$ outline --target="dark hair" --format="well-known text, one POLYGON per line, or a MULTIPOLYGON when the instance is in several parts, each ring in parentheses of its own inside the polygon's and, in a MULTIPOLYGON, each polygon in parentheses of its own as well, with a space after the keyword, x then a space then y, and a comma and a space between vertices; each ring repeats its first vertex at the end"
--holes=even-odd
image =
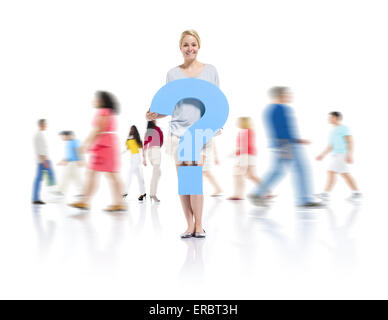
POLYGON ((276 86, 277 87, 272 87, 269 91, 269 96, 274 99, 278 98, 283 95, 287 93, 289 90, 289 88, 288 87, 276 86))
POLYGON ((143 148, 143 144, 136 126, 132 125, 129 132, 128 138, 132 135, 134 139, 135 139, 137 143, 140 148, 143 148))
POLYGON ((97 91, 96 93, 96 97, 100 100, 101 104, 100 108, 106 108, 110 109, 116 114, 120 113, 119 112, 118 102, 117 101, 115 97, 111 93, 104 91, 97 91))
POLYGON ((329 115, 333 116, 339 119, 340 120, 342 120, 342 116, 343 117, 341 113, 336 111, 332 111, 334 112, 330 112, 329 115))
POLYGON ((147 124, 147 129, 154 129, 156 127, 156 123, 155 120, 151 120, 153 121, 148 121, 147 124))
POLYGON ((68 136, 74 135, 74 132, 72 131, 61 131, 59 134, 59 135, 68 136))
POLYGON ((39 127, 46 123, 46 119, 39 119, 38 121, 38 125, 39 127))

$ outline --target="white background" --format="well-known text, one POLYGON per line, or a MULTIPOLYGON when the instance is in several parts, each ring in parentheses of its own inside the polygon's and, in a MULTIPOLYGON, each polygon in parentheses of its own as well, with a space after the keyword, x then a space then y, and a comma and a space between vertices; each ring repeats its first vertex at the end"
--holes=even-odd
MULTIPOLYGON (((3 261, 0 265, 1 297, 76 298, 92 297, 119 298, 187 298, 350 297, 387 297, 385 268, 388 264, 386 257, 385 214, 386 149, 385 145, 387 64, 388 48, 386 40, 387 21, 385 1, 169 1, 2 1, 0 6, 1 53, 0 74, 2 118, 1 197, 0 247, 3 261), (259 281, 254 271, 251 279, 243 280, 232 269, 222 272, 224 260, 204 260, 208 275, 194 291, 183 290, 174 270, 184 260, 185 248, 178 238, 185 226, 176 194, 176 178, 171 160, 163 153, 163 175, 160 182, 161 222, 165 229, 163 245, 169 253, 159 258, 172 264, 164 264, 152 279, 153 269, 144 266, 153 261, 147 254, 147 249, 156 251, 151 224, 145 236, 136 238, 135 262, 121 251, 115 272, 89 273, 93 268, 70 250, 68 256, 60 255, 76 231, 66 231, 65 206, 48 205, 42 214, 45 227, 52 220, 61 231, 63 243, 56 239, 44 263, 37 258, 37 240, 31 219, 31 189, 36 167, 32 144, 38 118, 48 118, 48 138, 51 158, 56 163, 63 155, 63 145, 57 134, 62 130, 73 130, 81 140, 89 132, 94 111, 91 104, 95 90, 108 90, 116 95, 121 105, 119 120, 120 139, 124 143, 130 125, 136 124, 142 133, 145 128, 144 115, 156 91, 164 85, 167 70, 183 62, 178 45, 180 32, 191 28, 197 30, 202 40, 199 61, 214 64, 220 74, 220 86, 230 103, 230 115, 222 135, 216 139, 222 165, 213 171, 222 184, 226 195, 232 192, 232 159, 227 157, 233 150, 236 132, 235 119, 240 116, 250 116, 254 119, 257 136, 258 160, 257 172, 262 176, 268 166, 269 152, 261 115, 268 101, 267 90, 274 85, 291 86, 295 99, 293 103, 302 137, 313 141, 307 148, 316 191, 320 191, 324 185, 326 163, 317 163, 312 159, 326 146, 328 134, 327 113, 334 110, 341 111, 355 139, 355 163, 351 168, 366 198, 353 236, 357 244, 359 265, 338 273, 314 273, 289 279, 290 265, 280 267, 271 248, 271 239, 262 256, 254 250, 249 254, 255 259, 268 258, 264 271, 270 274, 259 281), (132 266, 138 272, 135 283, 125 276, 125 266, 132 266), (122 287, 117 278, 111 279, 108 275, 116 274, 126 284, 122 287), (164 282, 168 277, 176 286, 164 282), (342 278, 350 273, 355 278, 342 278), (224 278, 216 279, 216 274, 222 274, 224 278), (311 285, 313 278, 320 284, 311 285)), ((293 209, 291 183, 285 181, 274 190, 279 196, 271 217, 287 230, 294 222, 286 212, 293 209)), ((96 234, 104 239, 105 218, 99 210, 111 200, 104 180, 94 202, 95 216, 96 234)), ((212 226, 209 219, 210 231, 224 220, 222 213, 234 211, 223 201, 212 226)), ((313 251, 313 261, 326 271, 327 256, 313 251)), ((339 200, 347 194, 346 186, 341 181, 335 190, 339 200)), ((216 247, 216 251, 235 261, 228 247, 216 247)), ((164 118, 159 124, 167 132, 168 120, 164 118)), ((126 219, 139 208, 135 201, 126 219)), ((341 215, 344 205, 342 201, 334 215, 341 215)), ((205 184, 205 191, 208 195, 212 189, 205 184)), ((132 201, 138 193, 133 188, 132 201)), ((146 168, 146 181, 151 172, 146 168)), ((205 207, 210 206, 213 199, 209 199, 205 207)), ((255 263, 246 261, 244 267, 255 263)), ((233 230, 234 221, 228 226, 233 230)))

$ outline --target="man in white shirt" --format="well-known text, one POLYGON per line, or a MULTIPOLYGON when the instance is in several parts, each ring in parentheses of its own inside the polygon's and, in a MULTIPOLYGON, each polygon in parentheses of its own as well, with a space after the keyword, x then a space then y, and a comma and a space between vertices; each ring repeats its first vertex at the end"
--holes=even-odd
POLYGON ((40 193, 41 183, 43 176, 44 171, 46 171, 48 175, 49 179, 49 185, 55 185, 55 177, 52 168, 51 162, 48 158, 48 149, 46 139, 44 132, 47 127, 47 123, 45 119, 40 119, 38 122, 39 131, 35 134, 34 139, 34 147, 38 166, 37 170, 37 174, 34 182, 33 197, 32 204, 46 204, 40 200, 40 193))

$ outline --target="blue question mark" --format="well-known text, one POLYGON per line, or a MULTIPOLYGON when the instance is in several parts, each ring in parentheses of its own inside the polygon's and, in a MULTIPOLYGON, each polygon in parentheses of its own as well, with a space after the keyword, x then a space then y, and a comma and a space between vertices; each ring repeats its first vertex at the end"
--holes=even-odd
MULTIPOLYGON (((201 148, 223 127, 228 117, 229 107, 226 97, 218 87, 207 81, 193 78, 187 78, 169 82, 158 91, 153 98, 149 112, 153 112, 164 115, 172 115, 176 105, 181 100, 190 98, 200 100, 205 107, 205 111, 202 117, 189 128, 180 139, 178 150, 178 161, 200 161, 201 148)), ((202 166, 178 166, 178 194, 183 195, 202 194, 202 166)))

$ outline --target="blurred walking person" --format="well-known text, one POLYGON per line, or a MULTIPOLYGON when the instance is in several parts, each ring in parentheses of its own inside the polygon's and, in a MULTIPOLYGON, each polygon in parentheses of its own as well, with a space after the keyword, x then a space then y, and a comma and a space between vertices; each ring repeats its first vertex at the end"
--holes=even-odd
POLYGON ((92 125, 92 130, 80 148, 81 155, 87 151, 90 153, 89 165, 83 192, 82 201, 69 204, 73 207, 83 209, 89 209, 91 199, 97 187, 100 172, 104 172, 110 184, 113 200, 113 204, 107 207, 104 211, 123 211, 127 209, 123 201, 122 196, 123 185, 119 175, 120 167, 120 162, 119 141, 116 132, 117 128, 116 119, 118 112, 118 105, 113 95, 104 91, 98 91, 95 96, 94 105, 97 110, 92 125))
POLYGON ((237 144, 235 153, 236 161, 233 174, 234 178, 234 192, 232 196, 227 199, 230 200, 244 200, 245 179, 249 179, 257 185, 260 184, 260 180, 256 173, 256 155, 257 153, 255 143, 255 132, 253 128, 252 119, 248 117, 241 117, 237 119, 237 127, 240 129, 237 136, 237 144))
POLYGON ((37 166, 37 171, 36 176, 34 182, 33 190, 32 203, 40 205, 46 204, 40 199, 41 183, 43 178, 43 174, 47 172, 48 178, 48 186, 55 186, 55 177, 51 162, 48 156, 48 146, 46 138, 45 133, 44 133, 47 128, 47 121, 44 119, 40 119, 38 122, 38 126, 39 130, 34 137, 34 147, 36 156, 37 166))
POLYGON ((73 183, 78 191, 77 195, 80 196, 82 191, 82 180, 81 175, 82 158, 79 152, 80 144, 80 140, 76 139, 74 133, 71 131, 63 131, 59 133, 65 144, 65 158, 57 164, 63 166, 63 173, 59 185, 59 194, 64 196, 70 183, 73 183))
POLYGON ((141 154, 139 150, 143 148, 143 144, 136 126, 132 125, 126 143, 127 151, 130 151, 131 156, 130 161, 130 165, 125 193, 123 194, 123 198, 126 198, 129 192, 133 176, 137 177, 139 185, 140 196, 138 198, 139 202, 145 200, 146 196, 144 178, 143 171, 142 167, 141 154))
POLYGON ((153 168, 151 181, 150 188, 150 199, 155 203, 159 203, 160 201, 157 196, 158 183, 160 179, 161 173, 161 148, 163 144, 163 140, 164 138, 162 130, 156 124, 156 120, 152 120, 147 122, 147 130, 144 138, 143 157, 143 163, 146 167, 147 163, 147 154, 153 168))
POLYGON ((349 200, 358 200, 362 197, 354 179, 350 174, 349 166, 347 165, 353 163, 353 155, 354 145, 353 138, 348 128, 342 124, 342 113, 334 111, 329 114, 329 123, 333 125, 333 128, 330 137, 329 145, 327 147, 316 159, 319 161, 323 159, 327 154, 332 153, 332 157, 328 172, 327 183, 324 192, 323 192, 317 196, 325 201, 329 201, 330 196, 329 196, 335 184, 337 174, 341 175, 349 186, 352 191, 352 193, 349 200))
POLYGON ((321 207, 322 205, 314 200, 311 189, 311 178, 308 171, 302 148, 302 144, 309 144, 309 141, 298 138, 296 124, 292 114, 292 109, 287 105, 292 102, 292 97, 291 93, 287 87, 273 87, 269 92, 273 102, 267 107, 264 114, 269 133, 272 148, 274 149, 273 155, 274 157, 272 167, 261 184, 259 184, 249 196, 254 205, 267 205, 265 195, 268 190, 284 175, 286 167, 291 167, 295 177, 296 201, 298 206, 310 208, 321 207))
MULTIPOLYGON (((201 160, 203 168, 203 177, 207 178, 214 190, 211 196, 214 197, 218 197, 222 196, 223 191, 219 183, 213 174, 213 162, 215 165, 219 165, 219 161, 215 139, 215 135, 206 145, 205 150, 202 154, 202 158, 201 160)), ((220 130, 216 135, 219 135, 222 131, 220 130)))

